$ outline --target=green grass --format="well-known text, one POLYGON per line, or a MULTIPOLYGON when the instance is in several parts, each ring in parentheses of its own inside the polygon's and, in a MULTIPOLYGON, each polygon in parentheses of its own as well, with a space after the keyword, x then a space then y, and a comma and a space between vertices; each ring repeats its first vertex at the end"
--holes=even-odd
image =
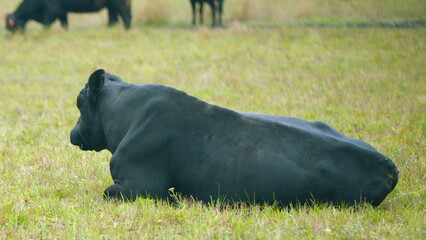
MULTIPOLYGON (((243 6, 249 1, 225 1, 227 29, 189 28, 189 3, 181 4, 168 0, 176 6, 176 15, 163 5, 162 10, 146 18, 141 17, 151 1, 134 1, 135 28, 127 32, 120 26, 107 29, 105 12, 93 15, 71 16, 69 32, 60 29, 57 22, 51 31, 43 31, 39 25, 31 23, 26 34, 13 36, 5 32, 2 22, 0 33, 0 239, 52 238, 57 239, 147 239, 422 239, 426 236, 425 197, 426 165, 425 139, 426 133, 426 29, 330 28, 307 28, 287 27, 268 29, 252 28, 249 22, 287 22, 329 18, 344 21, 350 19, 386 21, 415 20, 424 18, 425 8, 421 1, 412 0, 400 7, 396 1, 328 1, 274 1, 278 4, 269 15, 264 4, 255 9, 243 6), (177 208, 165 202, 141 198, 133 203, 107 202, 102 199, 102 191, 112 183, 109 171, 109 153, 83 152, 69 143, 69 133, 79 115, 74 100, 91 72, 98 68, 103 68, 122 77, 126 81, 137 84, 158 83, 178 88, 206 101, 240 111, 277 114, 327 122, 346 135, 364 140, 395 161, 400 171, 400 182, 379 208, 374 209, 367 205, 356 209, 327 206, 297 207, 285 210, 272 207, 250 206, 218 208, 183 199, 177 208), (166 19, 161 27, 146 26, 150 19, 166 19), (291 12, 290 5, 300 13, 287 18, 291 12)), ((0 13, 6 13, 20 2, 0 0, 2 7, 0 13)))

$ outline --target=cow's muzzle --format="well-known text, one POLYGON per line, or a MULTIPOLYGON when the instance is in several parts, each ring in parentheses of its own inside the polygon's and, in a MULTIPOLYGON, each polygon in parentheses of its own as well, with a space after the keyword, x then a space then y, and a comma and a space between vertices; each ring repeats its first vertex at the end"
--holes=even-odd
POLYGON ((83 142, 79 132, 78 129, 75 128, 71 131, 70 136, 70 141, 73 145, 78 146, 81 148, 82 148, 83 144, 83 142))

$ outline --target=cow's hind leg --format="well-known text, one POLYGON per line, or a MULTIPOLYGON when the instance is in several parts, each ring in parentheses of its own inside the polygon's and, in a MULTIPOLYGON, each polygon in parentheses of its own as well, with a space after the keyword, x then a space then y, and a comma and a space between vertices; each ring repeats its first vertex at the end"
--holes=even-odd
POLYGON ((212 17, 212 21, 211 26, 214 27, 216 26, 216 11, 215 0, 210 0, 212 1, 208 1, 209 6, 210 5, 212 17))
POLYGON ((199 19, 200 24, 203 24, 203 4, 204 6, 203 1, 200 1, 199 11, 199 15, 200 21, 199 19))
POLYGON ((118 21, 118 14, 116 10, 112 8, 109 8, 108 11, 108 26, 114 26, 118 21))
POLYGON ((130 0, 121 0, 118 4, 121 6, 118 6, 118 12, 121 17, 123 21, 124 25, 125 28, 128 29, 130 28, 132 15, 131 14, 131 5, 130 0))
POLYGON ((191 0, 190 3, 191 1, 192 15, 192 25, 196 25, 196 0, 191 0))
POLYGON ((222 18, 223 10, 223 0, 219 0, 218 3, 218 8, 219 22, 219 26, 223 26, 222 18))
POLYGON ((129 29, 131 24, 131 17, 132 19, 131 12, 131 5, 130 0, 120 0, 118 1, 110 1, 107 5, 107 6, 109 13, 109 24, 110 26, 115 24, 118 20, 118 15, 122 18, 125 29, 129 29))

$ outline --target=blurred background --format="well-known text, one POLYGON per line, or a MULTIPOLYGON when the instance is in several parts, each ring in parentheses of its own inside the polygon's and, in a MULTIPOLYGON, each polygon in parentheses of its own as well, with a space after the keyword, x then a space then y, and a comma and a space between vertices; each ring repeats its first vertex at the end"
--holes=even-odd
MULTIPOLYGON (((334 24, 368 22, 385 22, 426 21, 426 4, 424 0, 373 0, 306 0, 302 1, 298 0, 224 0, 224 22, 227 26, 238 23, 244 23, 250 25, 283 25, 295 23, 321 23, 334 24)), ((133 26, 153 25, 162 26, 166 25, 173 26, 184 26, 189 25, 191 18, 190 0, 132 0, 133 16, 133 26)), ((102 14, 69 14, 71 28, 81 28, 106 22, 107 16, 106 10, 101 10, 102 14)), ((6 14, 15 10, 18 5, 23 0, 0 0, 1 5, 0 14, 3 20, 6 14)), ((210 23, 210 8, 205 6, 205 24, 210 23)), ((3 21, 0 28, 5 28, 3 21)), ((53 26, 59 26, 58 21, 53 26)), ((34 26, 33 22, 28 26, 34 26)))

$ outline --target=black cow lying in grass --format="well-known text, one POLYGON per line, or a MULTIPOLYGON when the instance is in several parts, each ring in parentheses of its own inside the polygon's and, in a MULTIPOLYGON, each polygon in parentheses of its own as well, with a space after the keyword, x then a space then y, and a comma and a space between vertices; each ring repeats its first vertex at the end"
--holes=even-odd
POLYGON ((222 20, 223 4, 224 0, 190 0, 192 8, 192 24, 196 26, 196 4, 198 3, 199 5, 200 23, 203 24, 203 3, 206 2, 210 5, 212 13, 212 25, 213 27, 217 25, 216 22, 216 12, 218 12, 219 17, 219 21, 218 25, 221 26, 222 24, 222 20))
POLYGON ((92 12, 96 12, 105 7, 108 9, 109 19, 109 25, 113 25, 118 22, 118 15, 122 18, 124 25, 126 29, 130 28, 131 20, 131 11, 130 0, 24 0, 18 7, 15 12, 6 16, 6 29, 14 32, 18 30, 24 30, 26 23, 30 20, 34 20, 42 24, 46 27, 49 27, 56 19, 60 20, 62 27, 67 28, 68 24, 67 13, 70 12, 81 13, 92 12))
POLYGON ((70 136, 71 143, 83 150, 100 150, 107 149, 113 154, 110 164, 110 169, 114 183, 105 190, 105 197, 133 200, 138 196, 149 196, 167 199, 171 187, 177 193, 207 202, 220 198, 226 201, 288 204, 295 203, 325 202, 354 204, 363 201, 368 202, 375 206, 379 205, 394 188, 398 181, 398 170, 392 161, 365 142, 345 136, 323 122, 312 122, 290 117, 263 114, 241 113, 207 103, 176 89, 160 85, 135 85, 126 83, 116 76, 97 69, 90 77, 88 82, 78 95, 77 106, 81 114, 76 126, 72 130, 70 136))

